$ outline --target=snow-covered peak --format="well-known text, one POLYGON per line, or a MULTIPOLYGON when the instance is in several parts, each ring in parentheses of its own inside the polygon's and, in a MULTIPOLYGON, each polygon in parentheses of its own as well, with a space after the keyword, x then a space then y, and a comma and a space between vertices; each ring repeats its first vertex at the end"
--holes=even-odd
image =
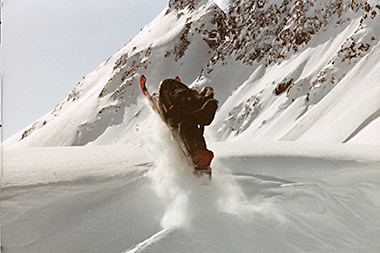
POLYGON ((145 104, 139 102, 141 95, 138 79, 141 74, 147 76, 149 89, 157 91, 160 80, 178 75, 187 83, 192 83, 200 74, 211 58, 212 51, 209 47, 207 29, 212 29, 214 13, 222 12, 213 1, 171 1, 168 8, 162 11, 157 18, 147 25, 128 43, 94 71, 83 78, 64 100, 49 113, 22 131, 6 141, 6 146, 49 146, 72 145, 85 145, 96 140, 102 143, 127 142, 135 135, 140 123, 145 119, 148 111, 145 104))
POLYGON ((380 137, 372 132, 379 127, 379 90, 375 81, 380 66, 376 58, 379 53, 380 15, 380 4, 376 1, 300 1, 296 0, 280 1, 257 1, 239 0, 231 1, 227 13, 223 12, 213 1, 196 0, 192 1, 169 1, 168 8, 164 10, 135 37, 93 72, 84 77, 63 101, 49 113, 5 142, 7 147, 78 145, 122 143, 133 141, 138 142, 142 133, 152 131, 148 127, 151 115, 148 108, 143 102, 138 83, 139 76, 144 74, 147 78, 150 91, 157 91, 160 81, 178 75, 186 83, 197 89, 207 85, 213 86, 220 106, 215 120, 207 135, 218 140, 241 138, 262 141, 275 140, 341 142, 355 142, 380 145, 380 137))

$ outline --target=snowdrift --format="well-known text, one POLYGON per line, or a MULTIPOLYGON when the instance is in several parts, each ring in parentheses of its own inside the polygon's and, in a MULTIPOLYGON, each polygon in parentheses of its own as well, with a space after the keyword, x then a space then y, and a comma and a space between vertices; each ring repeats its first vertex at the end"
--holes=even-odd
POLYGON ((143 156, 138 156, 133 147, 126 145, 71 147, 10 150, 4 153, 5 169, 2 184, 2 231, 3 248, 5 252, 233 252, 279 252, 376 252, 380 250, 378 239, 380 235, 380 200, 378 196, 380 189, 380 152, 374 147, 342 144, 319 146, 291 143, 253 144, 245 143, 212 143, 211 148, 216 152, 216 159, 213 164, 214 174, 213 180, 209 185, 191 176, 191 171, 183 165, 183 158, 176 156, 176 147, 173 143, 160 140, 162 150, 145 151, 143 156))

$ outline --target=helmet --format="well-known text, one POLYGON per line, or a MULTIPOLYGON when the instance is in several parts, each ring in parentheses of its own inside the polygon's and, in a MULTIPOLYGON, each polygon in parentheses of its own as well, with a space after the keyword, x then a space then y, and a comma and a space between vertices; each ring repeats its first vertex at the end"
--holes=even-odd
POLYGON ((200 94, 206 97, 213 97, 214 95, 214 89, 212 87, 208 86, 204 87, 201 91, 200 94))

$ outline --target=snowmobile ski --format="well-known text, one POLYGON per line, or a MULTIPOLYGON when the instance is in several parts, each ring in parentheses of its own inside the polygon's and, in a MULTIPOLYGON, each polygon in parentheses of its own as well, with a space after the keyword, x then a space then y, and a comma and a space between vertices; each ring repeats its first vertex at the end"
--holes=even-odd
MULTIPOLYGON (((163 122, 164 122, 171 132, 173 137, 183 153, 187 159, 189 164, 193 169, 193 174, 198 177, 202 177, 207 176, 211 181, 212 171, 210 165, 209 167, 210 158, 207 159, 203 158, 211 155, 207 152, 213 153, 207 150, 202 150, 193 157, 190 154, 189 150, 187 149, 183 139, 180 134, 179 129, 170 125, 165 118, 163 110, 160 104, 159 97, 157 93, 152 94, 151 95, 146 86, 146 79, 143 74, 140 78, 140 86, 143 94, 149 101, 149 103, 154 112, 158 114, 163 122)), ((179 77, 177 77, 173 80, 180 81, 179 77)))

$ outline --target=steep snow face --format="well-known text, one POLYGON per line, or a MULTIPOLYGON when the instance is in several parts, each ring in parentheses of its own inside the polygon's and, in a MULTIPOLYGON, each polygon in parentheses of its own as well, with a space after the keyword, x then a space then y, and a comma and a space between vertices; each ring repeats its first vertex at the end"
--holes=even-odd
POLYGON ((50 146, 124 143, 131 141, 138 142, 141 134, 150 131, 149 123, 152 119, 147 112, 147 107, 142 101, 138 81, 139 76, 143 74, 148 78, 148 87, 152 92, 157 91, 160 80, 178 75, 185 82, 196 89, 208 85, 213 86, 220 106, 215 120, 207 133, 216 140, 236 139, 309 141, 346 142, 380 145, 380 138, 372 132, 379 128, 380 105, 378 81, 380 41, 380 3, 376 1, 300 1, 296 0, 280 1, 259 1, 237 0, 231 2, 225 14, 213 1, 169 1, 168 8, 149 24, 143 28, 139 34, 93 72, 86 76, 55 109, 30 126, 5 142, 7 147, 50 146))
POLYGON ((378 85, 375 80, 377 76, 379 65, 378 61, 380 22, 380 5, 376 2, 344 1, 233 1, 229 10, 227 34, 226 38, 216 50, 219 57, 218 62, 226 63, 233 59, 252 66, 251 74, 236 90, 223 105, 213 125, 217 139, 237 138, 244 140, 293 140, 335 142, 356 142, 380 145, 380 138, 365 138, 372 133, 363 134, 364 141, 360 137, 354 138, 363 129, 379 117, 380 102, 378 85))

